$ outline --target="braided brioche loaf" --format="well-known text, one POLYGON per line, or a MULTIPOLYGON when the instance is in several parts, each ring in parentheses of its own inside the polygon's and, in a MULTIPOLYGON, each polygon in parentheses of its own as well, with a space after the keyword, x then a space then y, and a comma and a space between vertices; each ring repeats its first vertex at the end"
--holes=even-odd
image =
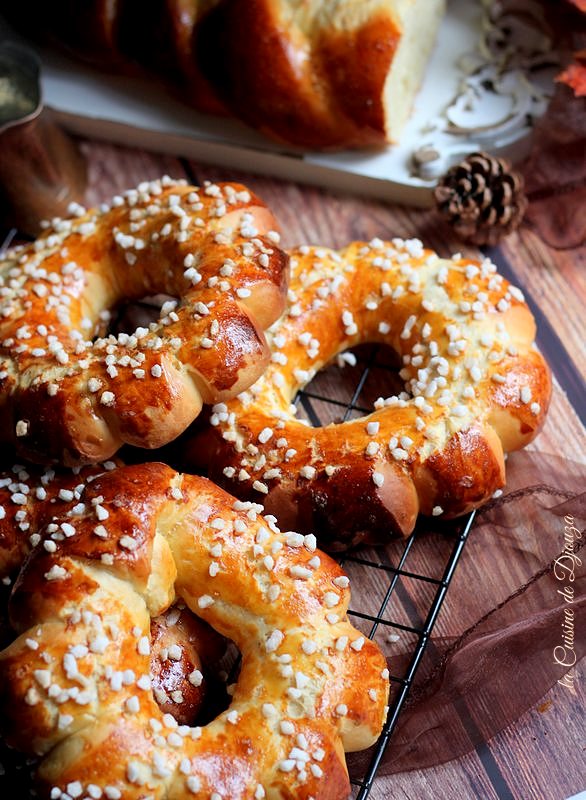
POLYGON ((39 35, 49 36, 82 58, 118 71, 137 65, 159 76, 199 110, 216 113, 224 107, 249 124, 278 139, 306 147, 325 148, 378 144, 396 140, 407 118, 427 62, 445 4, 444 0, 227 0, 161 0, 144 4, 137 0, 94 0, 81 4, 68 0, 57 0, 49 4, 33 0, 25 0, 5 13, 29 33, 32 24, 39 35))

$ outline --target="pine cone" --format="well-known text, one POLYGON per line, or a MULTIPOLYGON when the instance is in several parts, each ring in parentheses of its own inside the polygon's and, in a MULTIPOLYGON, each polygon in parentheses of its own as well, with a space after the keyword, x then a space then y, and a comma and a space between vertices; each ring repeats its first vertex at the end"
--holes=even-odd
POLYGON ((511 169, 510 162, 481 152, 472 154, 459 164, 452 167, 439 182, 434 191, 434 197, 438 210, 447 220, 461 239, 479 245, 493 245, 518 227, 527 208, 527 200, 523 192, 524 184, 522 176, 511 169))

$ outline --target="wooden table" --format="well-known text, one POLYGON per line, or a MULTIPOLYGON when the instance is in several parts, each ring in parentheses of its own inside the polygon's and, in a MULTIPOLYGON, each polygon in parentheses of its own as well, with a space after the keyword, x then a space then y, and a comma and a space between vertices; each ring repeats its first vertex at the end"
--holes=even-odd
MULTIPOLYGON (((479 252, 454 240, 430 211, 414 210, 270 179, 202 165, 175 158, 116 147, 91 140, 81 143, 89 168, 88 205, 103 201, 115 193, 165 173, 197 183, 206 180, 238 179, 247 183, 272 207, 283 228, 285 247, 303 242, 339 247, 353 239, 417 237, 444 256, 457 251, 476 256, 479 252)), ((376 779, 370 797, 374 800, 399 797, 414 800, 431 798, 543 800, 563 800, 585 788, 583 731, 580 727, 582 690, 575 696, 557 685, 538 707, 525 714, 517 723, 471 754, 440 767, 376 779)), ((534 233, 524 228, 490 253, 503 274, 522 288, 538 321, 538 344, 554 370, 554 396, 545 429, 531 448, 548 454, 561 449, 568 458, 585 462, 586 368, 583 319, 586 306, 586 250, 557 252, 547 247, 534 233)))
MULTIPOLYGON (((304 242, 339 247, 353 239, 404 237, 416 236, 445 256, 458 251, 470 256, 479 254, 451 237, 431 211, 414 210, 247 174, 241 174, 169 157, 115 147, 95 142, 83 143, 89 166, 88 204, 104 200, 113 193, 165 173, 199 183, 204 180, 241 179, 253 188, 271 206, 282 226, 285 247, 304 242)), ((580 726, 580 704, 584 696, 575 697, 558 685, 539 706, 478 751, 442 767, 377 779, 370 795, 373 800, 402 797, 417 800, 435 797, 531 800, 562 800, 586 788, 586 776, 579 766, 584 763, 584 741, 580 726)), ((565 455, 578 461, 586 460, 585 438, 586 410, 586 362, 584 312, 586 305, 586 250, 557 252, 549 248, 530 230, 522 229, 490 254, 503 274, 522 288, 538 321, 538 344, 554 371, 554 397, 545 429, 530 448, 552 453, 562 448, 565 455)))

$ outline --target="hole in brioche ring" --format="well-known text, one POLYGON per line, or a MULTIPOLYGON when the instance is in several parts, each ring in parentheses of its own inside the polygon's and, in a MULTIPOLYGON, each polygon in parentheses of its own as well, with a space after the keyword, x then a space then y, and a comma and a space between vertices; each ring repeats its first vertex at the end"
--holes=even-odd
POLYGON ((103 473, 86 485, 82 495, 85 508, 72 516, 74 499, 61 508, 22 568, 11 597, 11 618, 20 635, 0 656, 0 694, 9 743, 44 757, 37 772, 42 790, 58 798, 70 785, 97 786, 109 798, 174 795, 178 797, 245 797, 285 796, 308 800, 349 794, 350 788, 343 752, 369 747, 379 735, 386 712, 389 676, 381 651, 348 622, 349 581, 335 562, 316 549, 315 537, 279 531, 272 517, 261 517, 259 505, 239 502, 205 479, 177 473, 162 464, 150 463, 103 473), (229 709, 204 727, 183 726, 156 705, 148 675, 151 654, 150 619, 164 613, 177 598, 239 647, 243 659, 229 709), (95 532, 101 516, 105 531, 95 532))
POLYGON ((341 424, 347 419, 356 419, 371 413, 374 403, 381 397, 390 397, 404 391, 404 381, 398 376, 401 366, 396 352, 386 345, 382 344, 373 345, 365 344, 343 351, 316 373, 300 394, 294 400, 297 410, 295 417, 298 421, 305 420, 311 427, 318 428, 332 424, 341 424), (367 366, 368 373, 365 379, 361 380, 362 374, 367 366), (356 397, 356 388, 360 384, 360 391, 356 397))
POLYGON ((249 389, 230 402, 217 404, 208 419, 187 434, 176 449, 176 463, 188 469, 201 469, 243 499, 261 500, 282 526, 302 531, 319 530, 322 546, 340 550, 364 541, 384 540, 391 531, 406 536, 413 530, 418 513, 452 518, 480 505, 504 484, 504 452, 519 448, 530 442, 543 424, 551 392, 550 371, 533 345, 536 326, 519 290, 502 278, 488 259, 481 263, 465 258, 441 259, 416 240, 375 241, 356 242, 339 251, 306 246, 290 251, 292 273, 287 311, 270 330, 271 363, 264 375, 249 389), (369 416, 313 429, 296 417, 295 394, 306 387, 323 366, 348 349, 365 342, 386 344, 400 357, 403 391, 377 400, 369 416))
POLYGON ((151 620, 151 653, 150 676, 154 697, 161 711, 172 715, 180 725, 205 725, 229 705, 225 685, 216 675, 217 665, 226 650, 226 640, 180 603, 173 606, 164 614, 151 620))
POLYGON ((74 206, 72 219, 53 221, 47 232, 34 243, 12 249, 0 260, 3 289, 0 301, 0 405, 8 423, 1 433, 15 444, 17 454, 41 463, 56 461, 69 466, 108 459, 124 443, 153 449, 174 439, 199 413, 203 404, 225 400, 247 387, 261 374, 269 358, 264 331, 282 312, 287 279, 288 257, 279 249, 274 217, 258 198, 240 184, 205 184, 201 189, 167 179, 144 184, 112 200, 111 206, 89 212, 74 206), (178 296, 180 302, 166 301, 156 322, 128 333, 92 338, 110 319, 112 307, 158 293, 178 296))
POLYGON ((158 320, 161 316, 161 310, 164 304, 168 302, 178 304, 178 298, 165 294, 146 296, 134 301, 123 302, 118 306, 107 321, 107 331, 96 331, 96 338, 101 334, 107 333, 116 336, 120 334, 130 334, 140 327, 147 327, 158 320))
MULTIPOLYGON (((230 698, 226 691, 226 685, 215 672, 215 666, 225 650, 225 640, 209 626, 179 604, 173 607, 165 614, 151 620, 151 639, 150 678, 155 699, 161 712, 174 718, 179 725, 205 725, 228 708, 230 698)), ((11 749, 7 750, 5 742, 0 736, 0 762, 3 768, 0 772, 0 793, 7 792, 7 796, 23 798, 37 796, 34 787, 34 777, 39 759, 29 759, 11 749)), ((0 616, 0 648, 4 649, 15 639, 15 633, 4 619, 0 616)), ((130 676, 121 671, 120 681, 129 680, 130 676)), ((1 597, 6 602, 1 605, 4 610, 7 606, 7 598, 1 597)))

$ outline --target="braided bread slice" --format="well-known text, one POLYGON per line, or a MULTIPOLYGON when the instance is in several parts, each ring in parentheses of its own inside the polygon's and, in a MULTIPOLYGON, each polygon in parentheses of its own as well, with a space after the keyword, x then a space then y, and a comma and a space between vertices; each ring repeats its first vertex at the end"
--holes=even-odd
MULTIPOLYGON (((97 478, 84 491, 85 512, 74 519, 75 532, 50 552, 40 543, 30 556, 14 588, 11 604, 12 623, 22 634, 0 656, 0 696, 8 729, 8 741, 21 749, 45 756, 39 769, 41 796, 56 798, 63 793, 116 798, 182 798, 343 798, 350 792, 343 751, 368 747, 381 731, 388 689, 388 672, 380 650, 351 626, 346 616, 349 599, 348 579, 330 558, 316 550, 315 537, 280 533, 272 518, 258 516, 258 506, 237 501, 205 479, 178 474, 160 463, 123 468, 97 478), (158 710, 148 685, 150 618, 163 612, 177 596, 241 649, 243 662, 230 709, 203 728, 181 726, 158 710), (95 534, 97 504, 108 510, 107 537, 95 534), (126 683, 114 680, 122 671, 134 678, 126 683)), ((67 513, 56 521, 72 522, 67 513)))
POLYGON ((411 111, 413 100, 421 82, 445 6, 443 0, 263 0, 226 0, 217 4, 196 29, 200 67, 229 109, 246 122, 277 139, 310 148, 333 148, 370 145, 396 141, 411 111))
POLYGON ((58 41, 81 58, 117 72, 136 73, 138 64, 160 78, 200 110, 218 113, 228 108, 235 116, 276 139, 305 147, 324 148, 378 145, 397 140, 406 121, 423 76, 446 5, 445 0, 156 0, 93 0, 80 3, 75 0, 21 0, 17 3, 4 3, 3 11, 27 34, 58 41))
POLYGON ((180 464, 207 466, 210 476, 243 498, 262 498, 266 509, 277 516, 279 524, 301 530, 320 529, 322 545, 343 549, 363 539, 384 539, 390 530, 407 536, 413 529, 418 513, 458 516, 480 505, 505 483, 503 453, 521 448, 533 439, 543 424, 551 392, 550 373, 542 357, 533 347, 536 325, 520 291, 503 279, 488 260, 480 263, 464 258, 440 259, 416 240, 397 240, 354 243, 338 252, 325 248, 303 247, 291 253, 292 272, 289 312, 271 329, 272 363, 261 379, 237 399, 214 407, 209 428, 188 441, 180 464), (297 391, 309 383, 318 370, 337 354, 362 342, 386 342, 402 357, 405 393, 377 401, 374 412, 366 417, 312 429, 296 419, 290 405, 297 391))
POLYGON ((17 453, 33 461, 59 461, 68 465, 93 463, 110 457, 124 442, 151 449, 174 439, 198 414, 203 404, 234 396, 260 376, 270 357, 263 332, 282 312, 287 278, 287 257, 278 249, 273 216, 260 200, 239 184, 207 184, 200 189, 167 179, 141 185, 100 210, 86 213, 80 207, 72 219, 53 221, 51 229, 33 244, 10 251, 0 263, 0 412, 5 420, 0 435, 15 442, 17 453), (180 297, 180 303, 164 304, 159 321, 132 333, 92 339, 117 303, 159 293, 180 297))

